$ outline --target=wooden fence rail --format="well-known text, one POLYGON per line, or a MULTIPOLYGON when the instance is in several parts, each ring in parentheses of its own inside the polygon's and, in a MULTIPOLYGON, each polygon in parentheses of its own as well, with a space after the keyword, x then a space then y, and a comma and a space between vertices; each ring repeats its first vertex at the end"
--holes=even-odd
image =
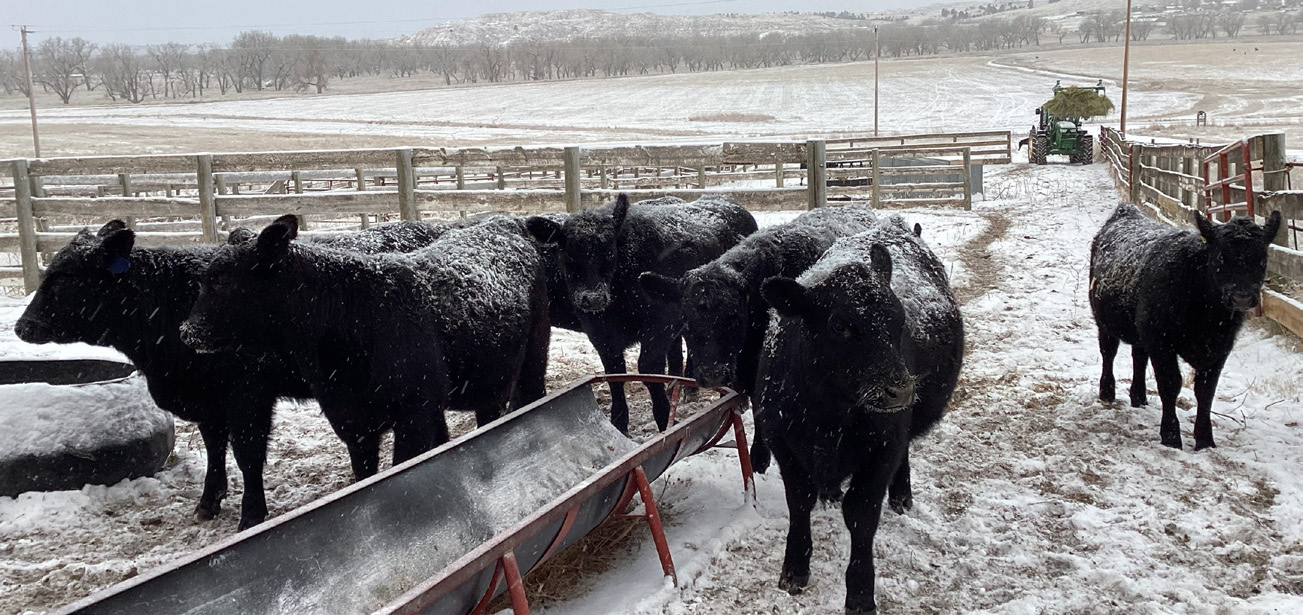
POLYGON ((236 218, 275 214, 352 217, 366 227, 374 214, 418 221, 424 213, 445 213, 576 211, 609 201, 622 191, 634 199, 671 195, 691 200, 705 193, 727 193, 752 210, 818 208, 832 200, 865 199, 877 207, 944 205, 972 208, 972 164, 1009 162, 1011 138, 1007 132, 866 137, 798 142, 753 142, 605 147, 425 148, 122 156, 93 156, 4 161, 13 180, 12 197, 0 191, 0 218, 16 223, 17 233, 0 233, 0 253, 17 253, 20 266, 0 264, 0 278, 21 278, 29 293, 39 284, 40 256, 58 250, 75 234, 49 228, 48 219, 101 220, 124 218, 134 227, 140 219, 198 220, 197 233, 139 229, 139 246, 219 241, 236 218), (918 158, 932 163, 878 168, 892 158, 918 158), (736 187, 738 181, 772 181, 771 187, 736 187))

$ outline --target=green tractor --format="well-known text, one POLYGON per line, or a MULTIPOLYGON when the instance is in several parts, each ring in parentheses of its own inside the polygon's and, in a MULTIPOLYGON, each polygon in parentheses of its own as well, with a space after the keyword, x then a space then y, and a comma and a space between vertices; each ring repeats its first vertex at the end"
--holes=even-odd
POLYGON ((1036 110, 1039 120, 1028 136, 1028 162, 1039 165, 1047 164, 1047 156, 1053 154, 1069 156, 1071 162, 1086 164, 1093 162, 1093 136, 1081 127, 1082 120, 1104 115, 1113 109, 1113 104, 1104 94, 1105 89, 1101 79, 1095 86, 1083 87, 1072 86, 1064 87, 1057 81, 1053 89, 1054 97, 1036 110))

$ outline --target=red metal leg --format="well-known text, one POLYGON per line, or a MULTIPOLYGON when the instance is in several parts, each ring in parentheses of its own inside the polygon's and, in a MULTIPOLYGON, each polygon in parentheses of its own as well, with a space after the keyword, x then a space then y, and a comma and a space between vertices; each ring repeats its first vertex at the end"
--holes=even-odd
POLYGON ((562 543, 572 527, 578 511, 578 506, 568 511, 556 536, 549 548, 540 559, 540 563, 547 560, 559 550, 562 543))
POLYGON ((750 503, 754 503, 757 497, 751 460, 743 422, 739 412, 733 410, 730 420, 733 426, 739 461, 744 484, 744 495, 750 503))
POLYGON ((501 559, 495 566, 494 573, 490 584, 480 602, 472 610, 471 615, 481 615, 492 600, 497 587, 501 581, 504 573, 501 559))
POLYGON ((677 576, 661 521, 647 477, 643 469, 639 466, 633 470, 635 480, 645 508, 645 517, 651 530, 654 542, 660 559, 664 574, 671 577, 677 587, 677 576))
POLYGON ((507 588, 512 606, 513 615, 531 615, 524 591, 523 582, 516 559, 513 552, 509 551, 501 559, 507 583, 507 588))

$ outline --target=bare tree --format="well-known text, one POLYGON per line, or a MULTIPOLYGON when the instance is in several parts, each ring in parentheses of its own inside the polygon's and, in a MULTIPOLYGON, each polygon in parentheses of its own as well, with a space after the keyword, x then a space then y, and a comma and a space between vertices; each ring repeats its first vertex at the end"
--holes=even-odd
POLYGON ((168 43, 161 45, 151 45, 147 47, 147 52, 154 61, 162 75, 164 94, 165 99, 170 94, 176 95, 171 91, 171 84, 173 73, 179 69, 184 58, 188 52, 188 46, 176 43, 168 43))
MULTIPOLYGON (((258 91, 264 90, 267 64, 273 53, 273 47, 278 39, 272 34, 264 31, 247 31, 239 34, 231 45, 231 51, 240 70, 238 75, 241 80, 246 81, 258 91)), ((241 91, 237 86, 237 92, 241 91)))
POLYGON ((1226 12, 1217 16, 1217 24, 1225 33, 1228 37, 1233 38, 1237 37, 1238 33, 1242 28, 1245 22, 1245 15, 1238 12, 1226 12))
POLYGON ((36 67, 34 71, 35 80, 59 96, 64 105, 69 104, 71 96, 78 86, 84 82, 84 74, 96 46, 81 38, 66 39, 56 37, 42 41, 36 51, 36 67))
POLYGON ((153 90, 153 77, 151 72, 146 69, 142 60, 128 45, 108 45, 98 57, 99 71, 107 94, 114 100, 121 99, 134 103, 142 102, 153 90))

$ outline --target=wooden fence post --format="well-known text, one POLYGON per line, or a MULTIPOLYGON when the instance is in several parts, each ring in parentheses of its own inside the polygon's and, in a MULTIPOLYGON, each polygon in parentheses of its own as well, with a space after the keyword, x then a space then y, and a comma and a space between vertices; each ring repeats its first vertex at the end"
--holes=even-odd
POLYGON ((878 209, 881 207, 881 182, 880 163, 881 161, 880 150, 875 148, 871 152, 871 162, 872 166, 871 177, 871 208, 878 209))
POLYGON ((963 187, 963 198, 964 208, 967 212, 972 210, 972 194, 971 171, 971 148, 965 147, 963 151, 962 177, 963 187))
POLYGON ((776 187, 780 188, 784 187, 784 181, 785 163, 781 162, 775 162, 775 173, 776 187))
POLYGON ((564 150, 564 181, 566 210, 570 213, 580 213, 581 206, 580 148, 576 146, 566 146, 564 150))
POLYGON ((697 181, 699 189, 703 189, 707 188, 707 180, 706 169, 704 165, 700 165, 698 169, 697 176, 697 181))
POLYGON ((610 185, 607 168, 606 166, 602 166, 599 171, 600 183, 600 188, 604 189, 608 189, 610 185))
POLYGON ((21 261, 25 292, 30 294, 36 291, 40 282, 40 268, 38 260, 36 237, 36 225, 33 213, 32 192, 28 174, 29 161, 25 159, 17 159, 12 162, 12 173, 15 196, 21 261))
POLYGON ((808 209, 813 209, 826 206, 827 200, 826 141, 821 139, 808 140, 806 148, 808 209))
POLYGON ((1129 157, 1129 182, 1130 192, 1129 197, 1131 202, 1137 205, 1141 204, 1140 174, 1139 173, 1140 157, 1143 152, 1143 146, 1133 143, 1128 145, 1129 157))
POLYGON ((501 190, 506 190, 506 183, 505 176, 503 173, 503 169, 500 165, 499 167, 495 167, 496 185, 496 189, 501 190))
MULTIPOLYGON (((455 168, 456 190, 465 190, 465 175, 464 166, 458 166, 455 168)), ((464 219, 468 217, 468 213, 467 210, 459 210, 459 216, 464 219)))
POLYGON ((399 212, 402 220, 411 221, 416 221, 420 220, 420 214, 416 207, 414 191, 415 187, 412 163, 412 150, 408 148, 402 148, 396 151, 396 170, 398 189, 399 212))
MULTIPOLYGON (((1286 190, 1289 169, 1286 163, 1285 133, 1274 133, 1260 136, 1262 147, 1263 175, 1262 192, 1269 192, 1286 190)), ((1273 243, 1283 247, 1289 247, 1289 234, 1288 229, 1282 229, 1276 236, 1273 243)), ((1261 215, 1269 215, 1270 211, 1261 211, 1261 215)))
POLYGON ((211 154, 201 154, 196 157, 197 167, 197 182, 202 234, 203 242, 215 243, 219 241, 218 235, 214 188, 214 180, 212 168, 213 158, 211 154))
MULTIPOLYGON (((134 192, 132 188, 130 173, 118 173, 119 183, 124 197, 130 197, 134 196, 134 192)), ((136 226, 136 220, 134 216, 127 216, 125 220, 127 227, 134 230, 136 226)))
MULTIPOLYGON (((356 186, 356 190, 360 192, 366 191, 365 178, 364 170, 361 168, 355 168, 356 186)), ((370 214, 364 213, 359 214, 360 220, 360 229, 368 229, 370 225, 370 214)))
MULTIPOLYGON (((290 183, 295 194, 302 194, 304 190, 300 170, 291 171, 290 183)), ((300 231, 305 231, 309 230, 309 224, 306 213, 296 216, 298 221, 300 231)), ((289 193, 290 186, 287 185, 285 193, 289 193)))

